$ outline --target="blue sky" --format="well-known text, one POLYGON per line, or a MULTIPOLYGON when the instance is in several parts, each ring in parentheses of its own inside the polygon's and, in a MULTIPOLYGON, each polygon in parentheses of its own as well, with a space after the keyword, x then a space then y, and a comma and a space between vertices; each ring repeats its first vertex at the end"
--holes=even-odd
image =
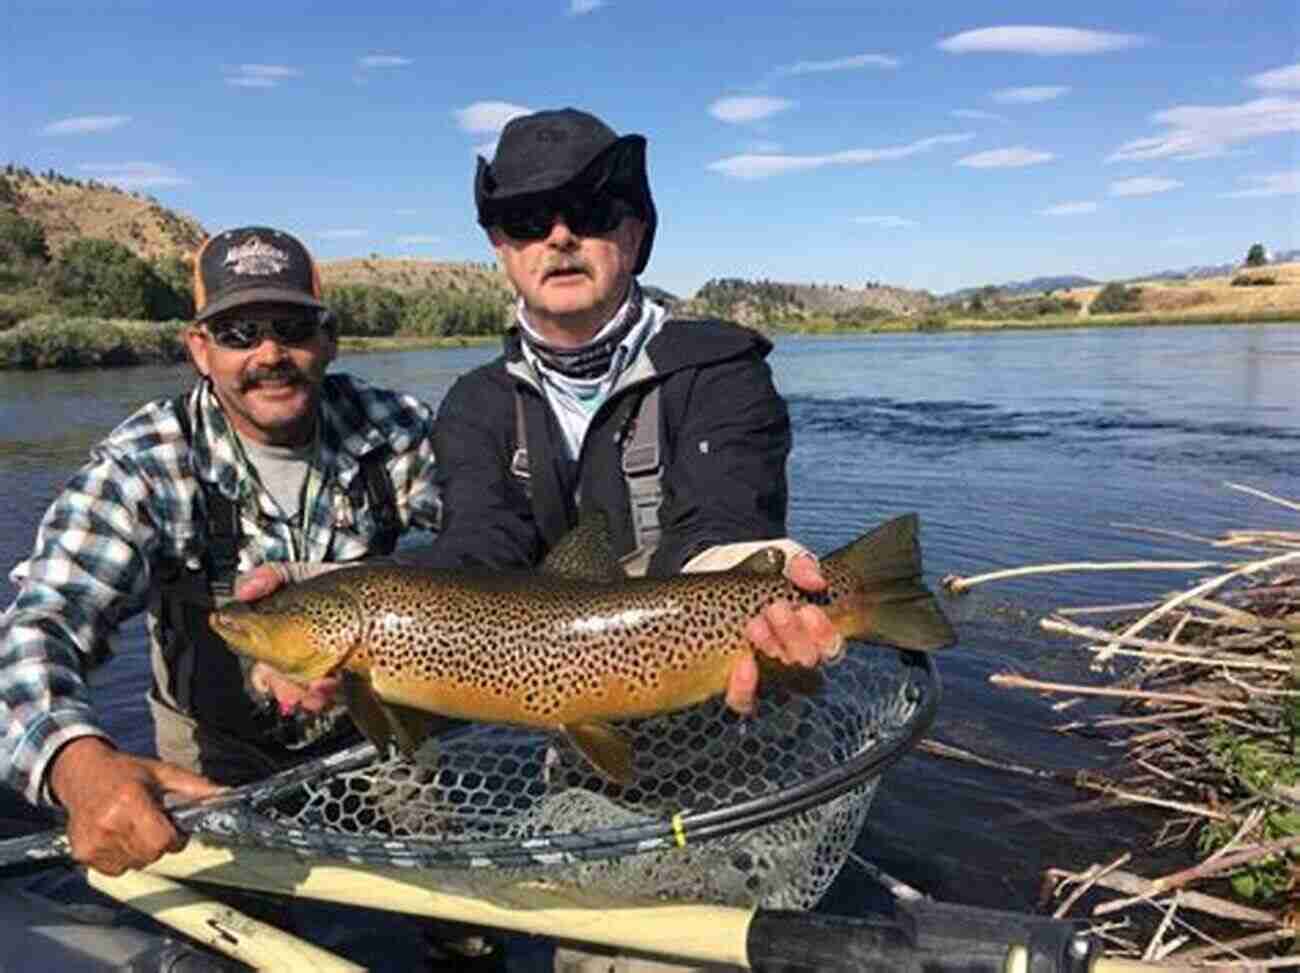
POLYGON ((619 131, 645 134, 661 227, 645 281, 687 296, 711 277, 731 276, 860 286, 868 280, 939 291, 1066 271, 1106 278, 1241 257, 1256 240, 1278 248, 1300 247, 1300 12, 1295 0, 1043 3, 913 3, 638 0, 553 0, 345 4, 80 2, 4 0, 0 72, 0 159, 138 189, 216 229, 263 222, 293 230, 323 259, 372 254, 486 261, 491 253, 474 222, 471 187, 475 151, 488 152, 511 112, 571 105, 596 112, 619 131))

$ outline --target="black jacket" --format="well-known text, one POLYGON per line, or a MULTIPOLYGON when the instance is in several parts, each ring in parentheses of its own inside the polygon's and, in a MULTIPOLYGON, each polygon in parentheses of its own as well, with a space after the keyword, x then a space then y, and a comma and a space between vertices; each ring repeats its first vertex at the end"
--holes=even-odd
POLYGON ((663 498, 659 513, 663 534, 647 573, 659 576, 673 574, 696 553, 718 544, 784 536, 787 493, 785 466, 791 443, 788 414, 765 361, 772 344, 748 328, 722 322, 669 320, 646 345, 594 416, 577 463, 569 460, 561 429, 522 353, 517 332, 507 334, 504 355, 459 378, 440 405, 434 431, 437 478, 442 493, 443 523, 429 555, 437 566, 533 567, 576 522, 579 504, 605 510, 617 555, 629 554, 634 543, 626 484, 621 469, 621 433, 642 392, 652 383, 660 384, 660 432, 663 498), (533 498, 510 468, 516 444, 515 386, 522 391, 533 498))

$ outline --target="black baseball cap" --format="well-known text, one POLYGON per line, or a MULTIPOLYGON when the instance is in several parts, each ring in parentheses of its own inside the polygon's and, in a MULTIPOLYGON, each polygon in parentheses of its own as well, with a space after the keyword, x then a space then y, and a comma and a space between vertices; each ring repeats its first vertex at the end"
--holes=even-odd
POLYGON ((504 206, 516 207, 563 192, 609 192, 635 206, 646 227, 634 272, 640 274, 648 262, 658 220, 646 173, 646 139, 637 133, 619 136, 597 116, 572 108, 538 112, 513 119, 503 128, 492 162, 478 156, 474 187, 479 225, 491 228, 504 206))
POLYGON ((304 245, 289 233, 267 227, 253 226, 227 230, 205 240, 195 258, 195 321, 201 322, 230 309, 257 303, 284 303, 324 310, 319 275, 315 262, 304 245))

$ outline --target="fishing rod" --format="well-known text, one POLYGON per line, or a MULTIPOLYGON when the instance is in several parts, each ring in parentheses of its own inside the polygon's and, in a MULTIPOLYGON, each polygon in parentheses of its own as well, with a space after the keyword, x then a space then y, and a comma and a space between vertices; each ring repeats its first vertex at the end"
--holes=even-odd
POLYGON ((693 962, 727 964, 760 973, 1135 973, 1169 968, 1100 957, 1097 941, 1075 922, 920 899, 898 900, 894 916, 854 918, 793 911, 646 900, 621 900, 576 888, 531 880, 478 895, 447 891, 444 875, 411 869, 355 865, 344 862, 304 862, 282 852, 252 848, 214 847, 193 839, 182 852, 168 855, 147 869, 151 873, 284 895, 291 895, 432 917, 693 962))

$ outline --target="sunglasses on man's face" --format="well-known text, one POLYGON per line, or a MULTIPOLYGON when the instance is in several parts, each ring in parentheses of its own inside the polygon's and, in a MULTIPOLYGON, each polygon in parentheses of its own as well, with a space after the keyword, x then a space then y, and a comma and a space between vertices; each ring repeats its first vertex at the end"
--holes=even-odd
POLYGON ((306 344, 315 338, 321 330, 322 323, 317 316, 292 315, 281 318, 236 318, 217 320, 206 324, 205 329, 216 344, 224 348, 236 350, 247 350, 258 346, 269 337, 281 345, 294 346, 306 344))
POLYGON ((549 235, 557 217, 562 218, 566 226, 573 234, 581 236, 601 235, 613 231, 626 216, 635 215, 635 209, 622 199, 607 193, 598 193, 592 196, 564 198, 547 201, 533 206, 503 210, 494 223, 512 239, 530 241, 543 239, 549 235))

